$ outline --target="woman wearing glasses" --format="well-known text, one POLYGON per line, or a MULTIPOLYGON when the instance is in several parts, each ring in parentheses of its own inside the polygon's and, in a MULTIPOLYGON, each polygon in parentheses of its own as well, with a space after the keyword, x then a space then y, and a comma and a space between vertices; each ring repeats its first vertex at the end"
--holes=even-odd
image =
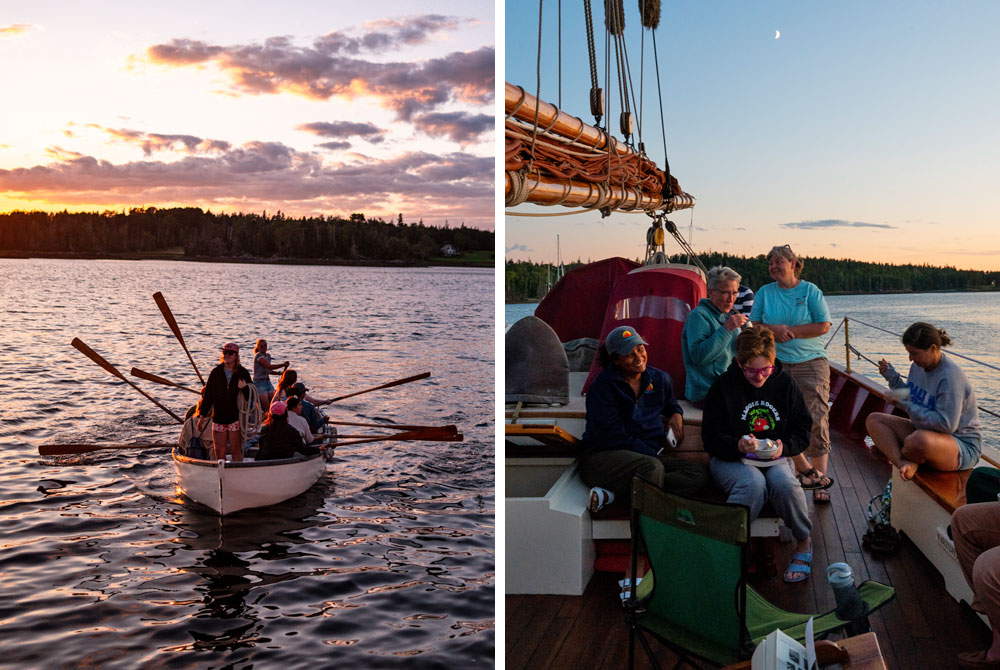
POLYGON ((699 407, 715 379, 724 373, 731 363, 734 354, 736 337, 747 321, 747 316, 733 311, 735 301, 739 293, 740 275, 730 268, 721 265, 712 268, 707 275, 708 296, 702 299, 688 316, 682 331, 682 350, 685 369, 685 398, 699 407))
POLYGON ((830 501, 829 488, 834 482, 827 474, 830 449, 828 410, 830 372, 822 337, 829 331, 831 318, 823 293, 813 283, 799 279, 805 263, 786 245, 773 247, 767 256, 770 276, 776 281, 760 288, 756 294, 750 318, 753 323, 762 325, 774 334, 777 358, 798 385, 812 419, 812 431, 808 448, 793 460, 803 488, 812 489, 814 501, 825 503, 830 501))
POLYGON ((202 401, 199 405, 199 430, 203 428, 210 418, 214 421, 213 438, 216 460, 224 460, 227 453, 231 455, 233 461, 242 461, 242 437, 239 425, 239 410, 237 404, 237 397, 242 394, 245 400, 249 400, 250 394, 247 386, 252 383, 250 373, 240 364, 238 344, 230 342, 223 345, 219 364, 211 372, 208 381, 202 391, 202 401))
POLYGON ((775 338, 772 332, 760 326, 752 326, 741 332, 736 341, 736 357, 725 373, 713 383, 705 399, 702 426, 703 446, 711 456, 709 468, 714 481, 728 496, 728 502, 749 506, 751 522, 757 516, 768 499, 793 535, 797 544, 791 561, 784 575, 785 582, 800 582, 808 577, 812 558, 811 523, 804 493, 786 457, 797 457, 808 446, 812 421, 797 385, 775 356, 775 338), (764 453, 768 446, 767 440, 771 440, 770 453, 764 453))

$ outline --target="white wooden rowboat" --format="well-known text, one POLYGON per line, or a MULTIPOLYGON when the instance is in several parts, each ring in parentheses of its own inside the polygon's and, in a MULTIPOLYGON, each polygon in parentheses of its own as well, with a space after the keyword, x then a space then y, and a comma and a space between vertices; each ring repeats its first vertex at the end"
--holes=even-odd
POLYGON ((222 516, 244 509, 273 505, 302 494, 318 481, 325 471, 326 461, 322 455, 276 460, 244 462, 210 461, 193 459, 180 454, 175 449, 172 453, 177 475, 177 486, 184 495, 194 501, 210 508, 222 516))

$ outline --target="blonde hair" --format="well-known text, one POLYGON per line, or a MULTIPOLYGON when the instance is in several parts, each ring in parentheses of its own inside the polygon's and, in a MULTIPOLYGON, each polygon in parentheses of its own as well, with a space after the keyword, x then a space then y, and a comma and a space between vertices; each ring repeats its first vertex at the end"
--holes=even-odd
POLYGON ((755 357, 766 357, 772 365, 776 356, 775 350, 774 335, 771 331, 758 325, 742 330, 736 341, 736 359, 743 366, 755 357))
POLYGON ((794 267, 794 273, 797 278, 804 268, 804 262, 802 258, 796 255, 788 244, 778 246, 774 246, 768 253, 766 257, 769 262, 773 256, 777 255, 792 263, 794 267))

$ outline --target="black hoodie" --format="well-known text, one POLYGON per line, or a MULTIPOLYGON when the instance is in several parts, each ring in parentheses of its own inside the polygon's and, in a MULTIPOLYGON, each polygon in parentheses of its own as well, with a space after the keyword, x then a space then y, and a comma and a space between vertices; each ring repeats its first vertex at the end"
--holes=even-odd
POLYGON ((760 439, 783 440, 783 456, 794 456, 803 452, 809 443, 812 422, 801 393, 792 377, 782 370, 781 363, 776 361, 774 371, 760 388, 754 387, 746 378, 735 359, 726 372, 713 383, 704 401, 702 428, 703 448, 711 455, 727 461, 736 461, 743 456, 736 445, 743 435, 752 435, 760 439))

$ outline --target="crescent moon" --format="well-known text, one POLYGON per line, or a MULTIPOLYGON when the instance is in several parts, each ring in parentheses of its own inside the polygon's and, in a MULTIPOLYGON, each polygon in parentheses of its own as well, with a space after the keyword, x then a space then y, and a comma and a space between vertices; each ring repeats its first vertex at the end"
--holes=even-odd
POLYGON ((776 30, 774 39, 776 39, 776 40, 780 38, 780 30, 776 30))

